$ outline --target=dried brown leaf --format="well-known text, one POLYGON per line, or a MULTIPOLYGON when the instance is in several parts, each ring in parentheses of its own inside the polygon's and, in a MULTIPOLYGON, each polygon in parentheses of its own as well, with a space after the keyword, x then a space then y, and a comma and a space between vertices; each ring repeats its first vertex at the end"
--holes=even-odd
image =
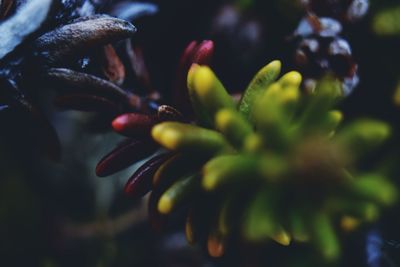
POLYGON ((112 82, 118 85, 122 85, 125 79, 125 68, 122 62, 112 45, 108 45, 103 47, 103 71, 105 76, 112 82))
POLYGON ((35 46, 43 58, 51 65, 55 65, 64 61, 68 61, 72 58, 80 56, 91 48, 94 47, 111 43, 115 41, 131 37, 136 32, 136 28, 130 23, 126 21, 103 15, 105 16, 95 16, 91 19, 90 17, 85 20, 78 20, 70 24, 65 25, 41 36, 35 42, 35 46))

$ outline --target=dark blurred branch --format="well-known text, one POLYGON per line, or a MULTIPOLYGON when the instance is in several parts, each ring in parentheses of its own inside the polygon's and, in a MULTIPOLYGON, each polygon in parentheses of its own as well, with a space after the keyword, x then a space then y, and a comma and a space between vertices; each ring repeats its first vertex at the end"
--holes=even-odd
POLYGON ((146 205, 143 204, 137 209, 130 211, 119 216, 115 218, 103 218, 92 222, 86 223, 65 223, 62 227, 62 235, 69 239, 88 239, 96 237, 114 237, 119 234, 127 230, 132 227, 145 221, 147 217, 146 205))

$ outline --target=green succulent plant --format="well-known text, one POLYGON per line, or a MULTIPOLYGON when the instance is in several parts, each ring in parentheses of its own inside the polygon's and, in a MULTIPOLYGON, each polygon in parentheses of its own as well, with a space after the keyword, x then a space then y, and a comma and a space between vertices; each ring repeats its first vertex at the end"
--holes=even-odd
POLYGON ((342 94, 340 85, 329 78, 320 81, 312 93, 304 95, 300 89, 302 78, 298 72, 290 72, 279 78, 282 63, 273 61, 258 72, 244 93, 239 103, 235 102, 209 67, 193 65, 188 74, 189 95, 197 118, 196 124, 176 122, 162 122, 152 129, 152 137, 164 147, 176 154, 159 168, 153 179, 154 188, 150 203, 154 213, 162 217, 182 208, 189 208, 186 230, 188 241, 205 243, 211 256, 219 257, 223 255, 227 241, 231 236, 253 242, 273 240, 285 247, 292 242, 305 242, 313 245, 324 259, 334 261, 341 255, 339 231, 350 230, 362 223, 376 220, 382 208, 394 203, 397 198, 397 192, 393 184, 379 173, 361 171, 358 165, 364 155, 378 146, 389 137, 391 130, 385 122, 369 119, 361 119, 341 127, 342 113, 333 109, 342 94))

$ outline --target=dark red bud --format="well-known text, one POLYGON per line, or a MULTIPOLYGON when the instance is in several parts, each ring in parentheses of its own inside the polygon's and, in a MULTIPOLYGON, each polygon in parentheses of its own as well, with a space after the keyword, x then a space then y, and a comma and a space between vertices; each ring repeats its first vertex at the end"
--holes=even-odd
POLYGON ((196 51, 198 46, 198 42, 196 41, 192 41, 185 49, 180 59, 178 68, 178 72, 183 72, 190 67, 191 63, 189 62, 191 62, 196 51))
POLYGON ((123 135, 131 137, 137 137, 149 135, 152 127, 157 123, 156 117, 148 115, 135 113, 128 113, 119 116, 113 120, 112 125, 113 129, 117 132, 123 135))
POLYGON ((195 53, 191 63, 193 64, 194 63, 201 65, 209 65, 213 56, 214 50, 214 42, 210 40, 204 40, 198 47, 196 53, 195 53))
POLYGON ((213 55, 214 49, 214 45, 213 41, 207 40, 199 44, 195 41, 193 41, 187 46, 182 55, 178 68, 177 76, 177 80, 174 95, 174 100, 177 107, 180 110, 185 114, 191 115, 193 113, 190 103, 187 86, 187 76, 189 69, 193 63, 204 65, 209 65, 211 61, 213 55))

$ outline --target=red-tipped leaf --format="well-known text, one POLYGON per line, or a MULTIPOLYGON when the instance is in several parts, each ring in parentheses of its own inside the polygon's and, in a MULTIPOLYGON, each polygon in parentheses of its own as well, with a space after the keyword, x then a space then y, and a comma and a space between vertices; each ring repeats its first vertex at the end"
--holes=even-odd
POLYGON ((151 129, 158 121, 156 117, 150 115, 135 113, 126 113, 128 114, 123 114, 119 116, 113 120, 112 125, 113 129, 118 133, 130 137, 134 137, 149 136, 151 129))

